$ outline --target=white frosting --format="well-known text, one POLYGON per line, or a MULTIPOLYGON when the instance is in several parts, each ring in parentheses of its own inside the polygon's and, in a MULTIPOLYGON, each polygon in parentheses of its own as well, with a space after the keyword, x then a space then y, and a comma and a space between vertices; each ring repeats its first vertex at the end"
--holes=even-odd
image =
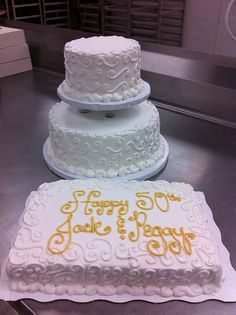
MULTIPOLYGON (((150 182, 116 182, 93 180, 68 180, 41 185, 37 192, 33 192, 28 199, 25 210, 22 216, 16 240, 10 252, 7 267, 7 275, 10 282, 10 288, 17 291, 32 292, 40 291, 49 294, 69 294, 108 295, 128 293, 134 295, 158 295, 166 297, 196 296, 202 294, 212 294, 221 287, 222 270, 218 257, 217 246, 212 238, 204 212, 204 206, 190 185, 179 183, 169 183, 164 181, 150 182), (151 210, 146 210, 148 224, 157 225, 163 228, 167 226, 178 229, 182 227, 188 232, 194 233, 195 237, 192 241, 192 251, 190 255, 183 251, 179 254, 175 254, 168 250, 165 256, 153 256, 147 249, 147 238, 141 232, 139 242, 132 242, 128 236, 131 230, 136 232, 134 221, 128 219, 138 207, 136 192, 148 192, 150 197, 156 192, 178 195, 182 201, 169 201, 170 205, 168 212, 163 212, 156 206, 151 210), (125 217, 125 240, 121 239, 117 229, 118 211, 117 207, 112 215, 97 212, 97 207, 91 210, 96 222, 101 221, 103 228, 108 225, 112 228, 111 233, 101 236, 86 232, 73 233, 70 245, 67 250, 58 255, 53 254, 47 249, 48 240, 57 230, 60 225, 64 232, 69 228, 67 224, 61 225, 67 221, 67 215, 60 210, 62 205, 69 202, 69 208, 65 208, 67 214, 76 203, 73 197, 73 191, 84 190, 86 195, 80 196, 77 210, 73 212, 71 223, 72 228, 78 224, 84 225, 90 221, 91 216, 84 214, 84 203, 90 190, 101 190, 100 198, 93 197, 92 200, 128 200, 128 212, 125 217)), ((54 243, 55 248, 61 249, 68 241, 68 234, 64 233, 65 239, 62 245, 54 243)), ((165 207, 161 198, 157 200, 160 206, 165 207)), ((146 199, 146 206, 150 201, 146 199)))
POLYGON ((97 112, 81 113, 75 108, 63 102, 55 105, 50 112, 49 117, 49 142, 50 154, 55 165, 64 171, 77 175, 89 177, 110 177, 121 176, 136 172, 152 165, 158 161, 163 157, 163 146, 160 140, 160 132, 159 115, 155 106, 150 101, 146 101, 132 108, 116 112, 114 117, 110 118, 106 117, 106 112, 97 112))
POLYGON ((138 42, 132 39, 127 39, 120 36, 109 36, 105 37, 101 36, 97 37, 83 38, 69 42, 65 46, 64 52, 65 62, 65 80, 62 84, 63 92, 70 97, 82 101, 100 102, 121 101, 138 95, 143 90, 144 86, 143 82, 140 77, 140 46, 138 42))

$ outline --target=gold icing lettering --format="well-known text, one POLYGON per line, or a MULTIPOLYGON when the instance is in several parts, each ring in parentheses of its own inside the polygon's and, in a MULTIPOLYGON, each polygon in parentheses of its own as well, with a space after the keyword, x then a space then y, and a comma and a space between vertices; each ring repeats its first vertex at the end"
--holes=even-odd
POLYGON ((140 237, 140 233, 141 227, 143 227, 145 225, 147 217, 147 214, 144 212, 140 212, 134 211, 133 213, 133 217, 128 217, 129 221, 134 221, 136 225, 136 233, 133 231, 132 230, 129 234, 129 237, 130 241, 135 242, 137 242, 138 241, 140 237), (141 216, 141 221, 140 219, 141 216))
POLYGON ((153 199, 149 196, 149 192, 137 192, 136 195, 138 198, 142 198, 143 199, 138 199, 136 202, 137 207, 142 210, 152 210, 154 207, 154 203, 153 199))
POLYGON ((193 232, 185 233, 184 232, 183 227, 181 227, 180 230, 182 237, 183 245, 184 249, 188 255, 191 255, 192 253, 192 247, 191 240, 194 240, 195 238, 195 234, 193 232))
POLYGON ((102 228, 102 223, 101 221, 95 222, 95 220, 93 216, 92 216, 90 220, 90 223, 86 223, 83 225, 79 224, 74 226, 73 228, 73 232, 76 233, 82 233, 80 232, 89 233, 95 233, 100 236, 106 235, 110 233, 111 233, 112 229, 110 226, 105 226, 103 230, 104 231, 102 231, 98 229, 102 228))
POLYGON ((49 238, 47 245, 48 250, 53 254, 61 254, 70 248, 73 233, 95 233, 100 236, 104 236, 112 232, 112 228, 109 226, 102 227, 102 221, 95 222, 95 218, 92 216, 89 223, 82 224, 78 224, 72 227, 72 221, 73 215, 79 208, 79 203, 85 203, 85 207, 84 212, 87 215, 93 213, 93 209, 89 208, 90 199, 93 197, 98 197, 101 195, 100 191, 94 190, 96 191, 90 191, 88 197, 86 201, 80 201, 79 198, 85 196, 86 192, 83 190, 77 190, 72 193, 74 199, 62 205, 60 208, 60 212, 67 215, 67 219, 61 224, 56 228, 56 232, 49 238))
POLYGON ((183 251, 182 250, 181 242, 178 240, 176 230, 175 228, 164 227, 162 231, 164 236, 169 236, 174 240, 171 240, 168 244, 168 249, 174 254, 179 254, 183 251))
POLYGON ((148 251, 152 254, 156 256, 162 256, 166 255, 168 248, 167 242, 165 238, 161 227, 159 226, 155 226, 153 227, 152 228, 152 236, 159 238, 159 241, 155 240, 152 240, 148 241, 147 246, 148 251), (155 252, 153 251, 159 249, 159 248, 163 251, 159 252, 155 252))
POLYGON ((119 208, 118 209, 118 218, 116 222, 117 224, 117 230, 120 235, 120 239, 124 240, 125 239, 125 235, 123 235, 127 233, 127 230, 125 228, 125 216, 128 212, 129 208, 129 204, 127 200, 126 200, 124 204, 124 206, 122 206, 119 208))
POLYGON ((56 229, 56 233, 55 233, 49 238, 47 247, 50 252, 54 254, 61 254, 65 252, 70 246, 71 245, 72 235, 71 222, 73 215, 71 212, 68 216, 67 220, 63 223, 56 229))
POLYGON ((73 195, 74 200, 70 201, 68 201, 65 205, 64 203, 60 209, 60 210, 62 213, 67 214, 73 213, 78 209, 79 203, 79 198, 85 195, 87 193, 83 190, 76 190, 78 191, 74 191, 72 195, 73 195), (74 205, 74 209, 73 207, 74 205))
POLYGON ((181 197, 177 196, 173 194, 167 194, 167 198, 171 201, 176 201, 180 202, 181 201, 181 197))
MULTIPOLYGON (((154 237, 159 238, 158 240, 154 239, 150 240, 147 244, 147 248, 150 253, 155 256, 165 256, 168 250, 173 254, 180 254, 184 250, 188 255, 192 255, 192 245, 190 241, 195 238, 195 234, 191 232, 189 233, 185 233, 183 227, 180 228, 178 233, 175 228, 166 227, 162 228, 159 226, 152 226, 152 235, 150 236, 150 225, 148 228, 148 234, 145 232, 147 237, 154 237), (177 238, 180 237, 180 239, 177 238), (159 250, 162 249, 162 251, 159 250)), ((145 226, 143 230, 145 231, 145 226)))
POLYGON ((71 223, 73 216, 73 212, 74 214, 77 210, 79 206, 79 198, 85 195, 87 193, 83 190, 77 190, 72 193, 74 199, 71 201, 69 201, 61 206, 60 211, 68 216, 66 221, 60 225, 59 226, 56 230, 56 233, 55 233, 49 238, 47 247, 50 252, 54 254, 61 254, 67 250, 70 246, 72 238, 72 232, 71 223))
POLYGON ((169 208, 169 201, 167 196, 163 193, 159 192, 155 192, 154 195, 155 204, 160 211, 164 212, 168 212, 169 208), (161 207, 160 202, 158 199, 162 199, 163 197, 164 201, 164 207, 161 207))
POLYGON ((147 214, 144 212, 133 211, 133 216, 129 217, 129 221, 135 222, 136 231, 129 232, 129 239, 133 242, 137 242, 142 234, 144 237, 153 238, 147 242, 147 249, 152 255, 157 256, 165 256, 168 250, 173 254, 179 254, 184 250, 188 255, 192 255, 192 247, 191 240, 195 239, 195 234, 191 232, 189 233, 185 233, 183 227, 179 228, 179 232, 174 228, 167 227, 153 226, 149 224, 146 224, 147 218, 147 214))
POLYGON ((127 231, 126 224, 126 217, 129 211, 129 200, 100 200, 96 198, 102 197, 100 190, 92 190, 87 192, 84 190, 76 190, 72 193, 73 199, 64 204, 60 208, 60 212, 67 216, 63 223, 58 226, 55 233, 48 239, 48 250, 53 254, 61 254, 70 248, 72 242, 73 234, 84 233, 93 233, 100 236, 106 236, 112 232, 112 227, 108 225, 104 226, 102 221, 96 221, 96 216, 113 215, 116 209, 117 221, 116 219, 117 229, 121 240, 126 240, 126 234, 131 242, 138 242, 141 236, 149 239, 147 242, 147 251, 152 255, 161 257, 166 255, 168 251, 175 255, 181 254, 183 251, 189 255, 192 254, 192 241, 195 237, 194 232, 185 232, 183 227, 178 228, 165 227, 161 227, 157 225, 152 225, 147 222, 148 216, 148 211, 157 209, 164 213, 169 211, 171 202, 180 202, 181 198, 173 194, 167 194, 160 192, 155 192, 151 196, 149 192, 136 192, 136 205, 139 209, 133 211, 132 215, 127 219, 134 224, 134 230, 127 231), (81 210, 86 216, 90 216, 89 222, 72 224, 72 220, 75 212, 81 210))
POLYGON ((160 211, 164 212, 168 212, 170 207, 169 201, 176 201, 180 202, 181 200, 182 199, 178 196, 173 195, 175 194, 167 194, 160 192, 154 192, 153 197, 150 196, 150 192, 137 192, 135 196, 139 198, 136 202, 136 205, 139 209, 144 210, 153 210, 156 206, 160 211))
POLYGON ((126 200, 124 203, 121 199, 121 201, 111 200, 92 200, 92 197, 97 198, 101 196, 101 192, 97 190, 92 190, 94 191, 90 191, 87 200, 80 202, 86 205, 85 206, 84 213, 87 215, 92 215, 94 210, 96 211, 97 215, 103 215, 106 211, 106 214, 111 215, 113 215, 115 208, 118 207, 125 206, 126 204, 126 200))
MULTIPOLYGON (((93 213, 93 208, 89 208, 90 204, 92 204, 92 207, 94 207, 94 203, 96 203, 96 201, 92 201, 91 198, 93 197, 97 198, 101 196, 101 192, 97 190, 93 190, 91 191, 90 191, 88 195, 87 200, 80 202, 84 204, 85 204, 84 213, 86 215, 92 215, 93 213)), ((101 211, 100 208, 99 210, 101 211)))

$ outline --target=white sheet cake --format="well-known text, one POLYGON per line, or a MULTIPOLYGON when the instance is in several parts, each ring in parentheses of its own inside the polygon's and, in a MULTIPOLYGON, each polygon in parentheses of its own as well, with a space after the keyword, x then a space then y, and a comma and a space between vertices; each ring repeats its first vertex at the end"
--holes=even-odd
POLYGON ((210 232, 204 209, 207 205, 200 200, 190 185, 182 183, 169 183, 165 181, 147 182, 130 181, 72 180, 42 184, 38 190, 30 195, 27 201, 25 210, 20 221, 18 233, 14 244, 10 252, 6 270, 10 288, 14 291, 29 292, 43 292, 48 294, 65 295, 96 294, 111 296, 115 294, 148 295, 158 295, 164 297, 197 296, 203 294, 213 294, 221 287, 222 277, 222 268, 219 260, 217 246, 210 232))

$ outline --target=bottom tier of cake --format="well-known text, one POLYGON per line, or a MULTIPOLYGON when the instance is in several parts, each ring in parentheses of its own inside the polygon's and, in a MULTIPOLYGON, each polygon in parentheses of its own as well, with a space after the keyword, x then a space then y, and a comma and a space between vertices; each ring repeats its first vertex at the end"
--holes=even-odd
POLYGON ((53 160, 51 163, 61 170, 78 176, 89 177, 112 177, 123 176, 147 169, 162 160, 165 153, 164 146, 160 136, 160 128, 159 115, 155 106, 149 101, 145 101, 130 109, 126 109, 113 112, 96 112, 92 111, 88 112, 81 112, 76 108, 62 102, 55 105, 50 112, 49 117, 49 137, 47 141, 50 155, 53 160))

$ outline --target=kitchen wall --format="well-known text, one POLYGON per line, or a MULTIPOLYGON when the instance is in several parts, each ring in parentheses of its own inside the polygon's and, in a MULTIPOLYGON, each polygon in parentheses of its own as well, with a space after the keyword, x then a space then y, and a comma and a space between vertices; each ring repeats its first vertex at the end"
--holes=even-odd
POLYGON ((214 54, 232 57, 236 57, 236 40, 231 36, 227 26, 227 11, 230 6, 230 22, 234 21, 234 25, 231 25, 231 31, 236 32, 236 0, 186 0, 185 19, 183 37, 183 47, 186 48, 214 54))

